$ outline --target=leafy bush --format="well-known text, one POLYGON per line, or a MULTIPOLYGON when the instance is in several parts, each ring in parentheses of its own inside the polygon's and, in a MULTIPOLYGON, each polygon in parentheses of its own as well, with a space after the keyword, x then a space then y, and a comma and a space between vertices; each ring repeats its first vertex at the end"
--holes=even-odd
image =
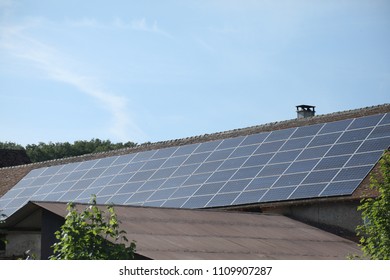
POLYGON ((125 244, 118 242, 128 242, 125 231, 119 229, 119 222, 112 206, 107 206, 108 214, 96 206, 96 198, 92 198, 90 205, 80 214, 72 203, 68 203, 68 213, 65 219, 65 223, 61 227, 55 234, 59 241, 53 245, 53 254, 49 259, 56 260, 109 260, 134 259, 134 253, 136 249, 135 241, 131 242, 127 248, 125 244))
POLYGON ((366 198, 362 200, 362 204, 358 208, 358 210, 362 211, 362 217, 364 221, 363 225, 358 226, 357 230, 360 237, 360 245, 362 250, 366 257, 371 259, 390 260, 390 152, 387 150, 380 161, 380 173, 376 175, 371 176, 370 188, 378 191, 379 193, 378 197, 374 198, 366 198))

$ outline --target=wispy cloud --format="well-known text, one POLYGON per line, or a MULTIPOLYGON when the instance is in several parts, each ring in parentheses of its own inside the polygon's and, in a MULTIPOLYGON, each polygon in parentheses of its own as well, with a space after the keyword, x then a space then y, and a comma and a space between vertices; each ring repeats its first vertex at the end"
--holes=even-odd
POLYGON ((138 126, 134 118, 130 117, 128 109, 129 105, 127 99, 111 92, 105 89, 99 81, 98 77, 94 77, 88 76, 88 71, 80 69, 78 65, 69 58, 64 59, 67 55, 57 50, 51 46, 30 36, 25 32, 26 26, 9 26, 7 27, 0 27, 0 49, 7 52, 12 55, 32 64, 50 79, 71 85, 83 93, 99 101, 110 114, 112 118, 112 125, 110 129, 111 134, 122 141, 131 139, 137 141, 144 138, 145 134, 138 126))
POLYGON ((204 50, 208 51, 209 52, 215 52, 215 50, 213 46, 212 46, 203 39, 199 37, 195 37, 194 39, 197 44, 204 50))
POLYGON ((100 22, 95 19, 91 18, 83 18, 76 20, 67 20, 66 23, 73 27, 95 28, 102 29, 118 29, 138 31, 152 33, 160 35, 171 38, 173 36, 161 28, 159 26, 156 20, 150 22, 145 18, 134 19, 130 21, 126 21, 120 18, 116 18, 109 22, 100 22))
POLYGON ((78 27, 95 28, 107 28, 108 26, 101 24, 96 20, 92 18, 81 18, 83 19, 75 20, 66 20, 65 24, 66 24, 72 27, 78 27))
POLYGON ((209 27, 209 31, 214 32, 212 33, 227 34, 234 34, 239 32, 239 30, 234 28, 226 27, 209 27))

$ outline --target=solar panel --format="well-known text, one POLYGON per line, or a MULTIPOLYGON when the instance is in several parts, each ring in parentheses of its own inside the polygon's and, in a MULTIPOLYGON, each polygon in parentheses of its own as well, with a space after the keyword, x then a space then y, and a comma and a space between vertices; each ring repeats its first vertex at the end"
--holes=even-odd
POLYGON ((158 149, 130 154, 36 169, 29 173, 0 199, 0 208, 8 216, 30 200, 44 201, 87 202, 92 194, 97 195, 97 202, 125 205, 143 205, 165 207, 201 208, 287 200, 351 194, 379 160, 383 151, 390 146, 390 114, 380 114, 372 116, 261 133, 201 143, 158 149))

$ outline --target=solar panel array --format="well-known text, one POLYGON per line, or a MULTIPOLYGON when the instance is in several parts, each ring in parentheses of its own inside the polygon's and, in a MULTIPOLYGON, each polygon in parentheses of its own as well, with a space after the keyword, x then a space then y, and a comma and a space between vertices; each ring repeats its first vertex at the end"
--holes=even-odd
POLYGON ((153 150, 32 170, 18 183, 0 199, 0 207, 6 215, 10 215, 29 201, 37 201, 88 202, 92 194, 96 194, 98 203, 109 204, 188 208, 202 208, 330 196, 349 195, 354 191, 378 161, 384 150, 390 146, 390 114, 380 114, 366 117, 267 132, 232 138, 153 150))

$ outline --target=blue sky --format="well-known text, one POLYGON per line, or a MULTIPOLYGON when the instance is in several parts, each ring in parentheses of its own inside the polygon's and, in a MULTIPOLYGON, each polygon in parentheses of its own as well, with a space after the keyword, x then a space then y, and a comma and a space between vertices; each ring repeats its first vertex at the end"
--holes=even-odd
POLYGON ((337 1, 220 0, 156 1, 0 0, 0 141, 13 141, 24 145, 41 142, 61 142, 99 138, 114 141, 154 142, 204 134, 295 118, 295 105, 303 104, 315 105, 318 115, 386 103, 390 102, 390 1, 371 0, 337 1))

